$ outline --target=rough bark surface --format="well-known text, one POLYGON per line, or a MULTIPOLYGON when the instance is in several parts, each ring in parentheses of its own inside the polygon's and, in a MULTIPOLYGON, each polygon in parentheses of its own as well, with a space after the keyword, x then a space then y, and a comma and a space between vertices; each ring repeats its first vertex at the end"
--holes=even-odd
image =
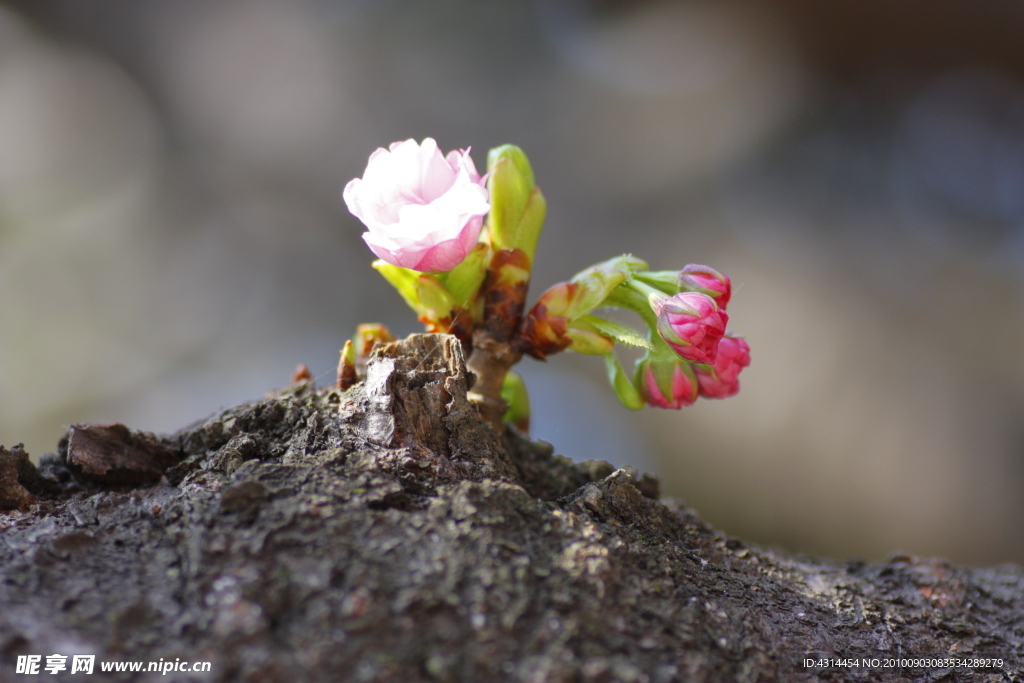
POLYGON ((34 466, 20 448, 0 449, 0 680, 407 681, 1009 681, 1024 677, 1020 661, 1008 656, 1002 668, 807 669, 804 656, 885 657, 1022 652, 1024 640, 1024 575, 1018 567, 963 569, 935 560, 895 557, 883 564, 844 563, 789 556, 722 536, 677 502, 657 500, 657 481, 595 462, 575 464, 510 432, 498 435, 465 398, 471 382, 455 337, 416 335, 375 350, 364 381, 343 393, 300 384, 260 402, 239 406, 167 437, 141 434, 118 425, 73 427, 55 453, 34 466), (99 660, 212 661, 211 674, 118 674, 18 676, 14 672, 18 654, 95 654, 99 660))

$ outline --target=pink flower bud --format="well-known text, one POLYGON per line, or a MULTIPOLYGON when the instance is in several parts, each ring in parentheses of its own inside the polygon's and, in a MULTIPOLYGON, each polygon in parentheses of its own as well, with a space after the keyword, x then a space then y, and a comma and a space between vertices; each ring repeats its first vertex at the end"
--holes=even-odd
POLYGON ((725 310, 731 296, 731 281, 727 276, 708 266, 696 264, 689 264, 682 269, 678 275, 680 289, 684 291, 696 291, 714 298, 719 309, 725 310))
POLYGON ((738 376, 742 369, 750 364, 750 348, 745 340, 738 337, 724 336, 719 344, 717 357, 712 367, 706 370, 698 365, 696 372, 700 395, 709 398, 726 398, 737 394, 740 388, 738 376))
POLYGON ((641 395, 649 405, 667 409, 679 409, 693 404, 698 395, 696 378, 688 362, 675 359, 670 362, 642 362, 638 369, 637 384, 641 395))
POLYGON ((477 172, 467 150, 454 151, 443 157, 434 139, 426 138, 421 146, 412 139, 391 144, 388 150, 379 148, 371 155, 363 177, 351 180, 344 189, 343 196, 349 210, 368 227, 362 237, 377 256, 390 264, 423 272, 442 272, 450 270, 462 262, 477 242, 484 215, 491 209, 484 180, 477 172))
POLYGON ((657 316, 657 328, 660 335, 680 357, 693 362, 709 364, 714 362, 720 341, 725 332, 728 316, 726 312, 719 309, 714 300, 705 294, 694 292, 682 292, 671 297, 656 297, 652 294, 651 305, 657 316))

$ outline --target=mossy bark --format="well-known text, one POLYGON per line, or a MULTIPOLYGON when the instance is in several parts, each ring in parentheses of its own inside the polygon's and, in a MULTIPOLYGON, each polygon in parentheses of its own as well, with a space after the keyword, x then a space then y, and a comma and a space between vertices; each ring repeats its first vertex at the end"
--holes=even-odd
MULTIPOLYGON (((1021 652, 1024 639, 1024 574, 1016 567, 967 569, 932 560, 896 556, 884 564, 846 563, 791 556, 724 537, 679 503, 658 500, 656 481, 600 463, 573 463, 511 432, 498 435, 465 398, 470 383, 457 339, 440 335, 417 335, 374 351, 365 380, 343 393, 302 383, 262 401, 234 408, 164 438, 112 426, 77 426, 36 469, 18 447, 0 452, 0 600, 0 680, 23 680, 14 673, 18 654, 95 654, 99 660, 211 661, 208 675, 172 673, 158 680, 248 681, 774 681, 851 680, 906 681, 1008 681, 1024 676, 1021 661, 1007 656, 1001 668, 965 672, 932 667, 808 670, 805 656, 899 657, 1021 652)), ((157 680, 150 674, 99 674, 69 680, 157 680)))

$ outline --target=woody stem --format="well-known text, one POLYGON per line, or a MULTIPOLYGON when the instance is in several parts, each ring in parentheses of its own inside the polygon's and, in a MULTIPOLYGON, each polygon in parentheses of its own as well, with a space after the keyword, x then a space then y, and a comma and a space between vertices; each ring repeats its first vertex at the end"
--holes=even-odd
POLYGON ((503 423, 503 416, 507 408, 506 402, 501 397, 502 388, 508 371, 521 354, 515 353, 509 344, 499 342, 479 333, 474 336, 474 346, 467 363, 467 368, 477 377, 469 394, 470 400, 476 404, 481 417, 489 422, 501 432, 503 423))
POLYGON ((467 368, 477 376, 469 397, 476 404, 481 416, 495 427, 500 433, 503 429, 503 416, 507 407, 500 395, 507 372, 522 356, 522 350, 516 336, 522 317, 529 279, 530 266, 529 259, 521 249, 503 249, 496 252, 488 269, 482 289, 485 303, 482 321, 473 334, 473 347, 467 363, 467 368))

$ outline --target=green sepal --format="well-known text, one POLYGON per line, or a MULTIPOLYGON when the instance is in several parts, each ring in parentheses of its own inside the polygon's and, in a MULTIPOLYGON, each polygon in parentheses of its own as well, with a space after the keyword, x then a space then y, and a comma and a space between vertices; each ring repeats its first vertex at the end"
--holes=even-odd
POLYGON ((646 349, 653 349, 652 345, 641 333, 626 325, 591 315, 584 315, 573 324, 584 322, 601 334, 623 344, 646 349))
POLYGON ((399 293, 405 301, 420 317, 430 321, 439 321, 449 317, 453 309, 457 308, 457 302, 449 291, 441 283, 436 276, 393 265, 378 259, 372 265, 399 293))
POLYGON ((519 147, 507 144, 490 150, 488 154, 488 176, 487 183, 490 197, 491 209, 488 219, 488 236, 495 250, 506 249, 521 249, 533 263, 537 243, 546 215, 546 201, 540 189, 536 187, 533 170, 525 154, 519 147))
POLYGON ((462 262, 453 269, 438 275, 438 279, 450 293, 457 304, 464 308, 469 308, 478 293, 485 278, 491 255, 489 244, 483 241, 479 241, 462 262))
POLYGON ((505 376, 501 392, 501 397, 508 405, 503 417, 503 421, 512 424, 525 433, 529 431, 530 416, 531 412, 528 392, 525 383, 519 374, 510 370, 505 376))
POLYGON ((627 409, 638 410, 645 405, 645 401, 623 369, 619 360, 612 352, 604 356, 605 363, 609 382, 620 401, 627 409))

